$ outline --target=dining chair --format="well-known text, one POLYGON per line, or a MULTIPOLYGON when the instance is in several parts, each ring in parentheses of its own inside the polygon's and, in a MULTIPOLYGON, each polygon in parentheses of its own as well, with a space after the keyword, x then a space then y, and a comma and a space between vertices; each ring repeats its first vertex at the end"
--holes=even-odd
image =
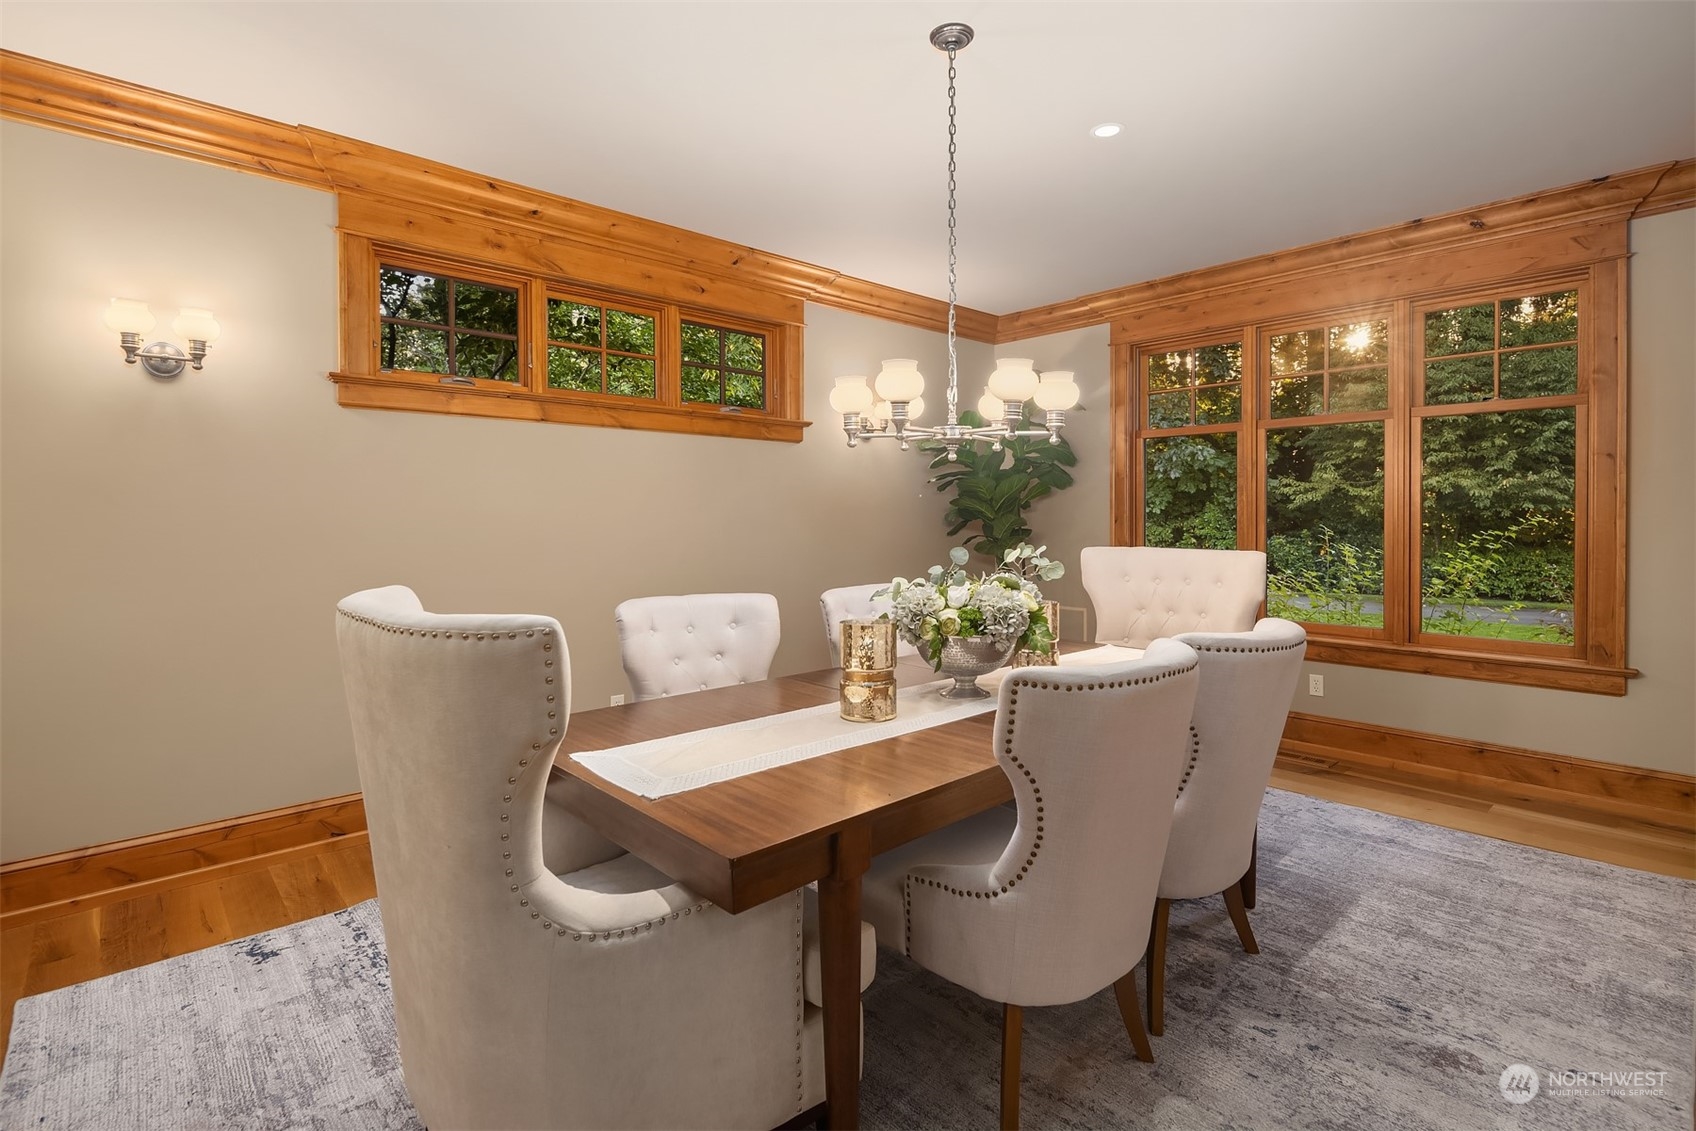
POLYGON ((1092 546, 1080 551, 1080 578, 1096 612, 1096 643, 1142 649, 1155 639, 1190 632, 1235 632, 1251 630, 1266 596, 1266 557, 1261 551, 1111 546, 1092 546))
POLYGON ((923 967, 1002 1006, 1001 1126, 1017 1127, 1023 1008, 1077 1002, 1111 985, 1137 1059, 1153 1060, 1138 1006, 1134 968, 1143 956, 1185 750, 1197 681, 1195 652, 1183 643, 1161 640, 1136 661, 1096 667, 1018 668, 1001 681, 992 739, 995 757, 1014 788, 1016 811, 999 806, 875 858, 862 884, 862 912, 882 943, 904 952, 923 967))
POLYGON ((1220 894, 1245 952, 1260 952, 1247 916, 1244 885, 1255 859, 1258 816, 1305 655, 1306 633, 1301 626, 1285 619, 1265 618, 1246 633, 1188 633, 1177 638, 1197 652, 1200 683, 1191 720, 1187 758, 1176 796, 1172 826, 1154 908, 1147 970, 1149 1030, 1158 1036, 1163 1033, 1164 970, 1171 902, 1220 894))
POLYGON ((623 666, 637 701, 765 680, 780 642, 779 608, 774 595, 753 593, 715 593, 637 598, 621 602, 615 610, 623 666))
POLYGON ((571 681, 566 640, 554 618, 525 615, 443 615, 425 612, 411 589, 395 586, 352 594, 338 605, 337 637, 370 838, 404 1080, 421 1121, 431 1127, 776 1127, 816 1108, 825 1097, 817 954, 808 957, 802 895, 794 891, 734 917, 591 832, 575 816, 543 800, 551 765, 569 719, 571 681))
MULTIPOLYGON (((888 597, 874 598, 873 593, 888 587, 889 582, 827 589, 821 594, 820 605, 824 621, 829 655, 829 666, 840 666, 840 625, 843 620, 873 619, 890 612, 891 603, 888 597)), ((898 637, 896 644, 896 657, 917 655, 917 647, 898 637)))

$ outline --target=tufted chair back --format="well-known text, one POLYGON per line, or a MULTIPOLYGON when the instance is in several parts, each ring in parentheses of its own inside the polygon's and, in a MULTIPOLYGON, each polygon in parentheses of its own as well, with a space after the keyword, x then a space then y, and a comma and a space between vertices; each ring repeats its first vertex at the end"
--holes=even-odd
MULTIPOLYGON (((830 666, 840 665, 840 622, 844 620, 873 619, 890 612, 891 603, 888 597, 873 599, 872 594, 888 586, 888 582, 828 589, 821 594, 820 605, 825 624, 830 666)), ((917 655, 917 648, 897 636, 896 657, 917 655)))
POLYGON ((1015 669, 1001 683, 994 732, 995 755, 1014 787, 1018 824, 997 861, 989 865, 925 865, 908 868, 904 892, 909 953, 918 963, 990 1000, 1024 1006, 1070 1003, 1091 995, 1124 976, 1143 954, 1172 817, 1170 798, 1177 788, 1197 684, 1195 652, 1183 643, 1157 641, 1140 660, 1097 667, 1015 669))
POLYGON ((647 597, 624 601, 615 608, 623 666, 638 701, 767 679, 780 639, 779 609, 775 598, 770 594, 734 593, 647 597))
POLYGON ((1305 631, 1287 619, 1265 618, 1248 633, 1189 633, 1177 638, 1196 650, 1199 660, 1200 685, 1190 728, 1190 737, 1159 894, 1162 899, 1186 899, 1212 895, 1234 885, 1249 867, 1259 811, 1305 656, 1305 631))
POLYGON ((567 646, 558 622, 542 615, 433 615, 403 586, 354 593, 338 604, 337 637, 374 863, 405 1083, 422 1121, 430 1127, 774 1126, 810 1103, 795 1063, 814 1059, 802 1040, 801 900, 796 894, 731 917, 627 854, 608 861, 604 849, 553 862, 557 876, 543 862, 544 789, 569 715, 571 682, 567 646), (737 1056, 710 1049, 718 1032, 738 1034, 737 1056))
POLYGON ((1096 642, 1144 649, 1152 640, 1192 632, 1239 632, 1251 629, 1266 594, 1266 558, 1261 551, 1096 546, 1083 548, 1080 557, 1081 580, 1096 610, 1096 642))

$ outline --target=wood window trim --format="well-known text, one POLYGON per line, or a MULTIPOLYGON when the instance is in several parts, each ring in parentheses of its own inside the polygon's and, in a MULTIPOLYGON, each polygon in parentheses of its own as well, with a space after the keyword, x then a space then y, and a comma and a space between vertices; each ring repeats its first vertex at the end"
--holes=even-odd
MULTIPOLYGON (((1324 282, 1269 278, 1263 288, 1245 288, 1240 279, 1174 309, 1113 324, 1111 407, 1111 538, 1116 545, 1140 544, 1143 537, 1141 447, 1144 437, 1179 434, 1140 428, 1146 412, 1140 365, 1145 354, 1238 340, 1243 342, 1244 412, 1238 424, 1189 428, 1183 432, 1235 433, 1238 446, 1238 545, 1264 549, 1264 442, 1262 354, 1269 330, 1391 308, 1390 410, 1386 420, 1385 485, 1385 588, 1409 592, 1420 549, 1410 534, 1414 416, 1436 414, 1416 405, 1410 383, 1417 360, 1411 324, 1419 311, 1437 302, 1520 289, 1527 294, 1577 283, 1587 298, 1580 303, 1580 395, 1547 398, 1548 407, 1578 405, 1580 440, 1576 509, 1574 646, 1566 655, 1546 646, 1429 634, 1412 625, 1405 595, 1386 603, 1385 630, 1364 633, 1337 626, 1309 625, 1309 660, 1442 676, 1622 696, 1635 672, 1625 661, 1626 390, 1625 385, 1625 220, 1550 224, 1546 229, 1433 253, 1413 268, 1395 258, 1356 265, 1324 282)), ((1531 408, 1523 399, 1502 405, 1531 408)))
POLYGON ((802 418, 802 325, 725 312, 535 272, 529 263, 493 263, 377 240, 363 233, 340 231, 340 310, 339 369, 329 374, 342 407, 426 412, 799 443, 810 423, 802 418), (440 375, 380 369, 377 289, 380 263, 515 288, 519 291, 520 382, 470 378, 444 382, 440 375), (574 298, 656 316, 656 398, 652 401, 606 393, 547 388, 547 302, 550 297, 574 298), (679 325, 682 320, 710 322, 766 336, 767 408, 727 410, 718 405, 682 403, 679 388, 679 325))

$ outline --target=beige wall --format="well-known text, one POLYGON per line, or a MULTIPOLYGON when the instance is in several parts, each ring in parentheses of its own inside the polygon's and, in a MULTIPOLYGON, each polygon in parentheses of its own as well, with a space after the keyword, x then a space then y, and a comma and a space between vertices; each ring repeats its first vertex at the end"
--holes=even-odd
POLYGON ((1068 412, 1065 436, 1078 457, 1074 484, 1033 504, 1027 517, 1035 544, 1048 546, 1048 556, 1063 563, 1068 571, 1063 578, 1043 586, 1045 595, 1062 602, 1062 636, 1072 640, 1093 640, 1093 611, 1079 579, 1078 562, 1081 547, 1108 543, 1110 504, 1110 360, 1108 327, 1102 325, 1000 345, 995 351, 999 357, 1031 357, 1039 370, 1072 370, 1080 392, 1079 409, 1068 412))
MULTIPOLYGON (((1292 703, 1295 710, 1416 731, 1684 773, 1696 771, 1696 590, 1690 577, 1696 550, 1696 336, 1696 211, 1686 210, 1632 222, 1630 362, 1629 662, 1643 672, 1623 699, 1327 664, 1307 665, 1325 676, 1325 697, 1308 697, 1304 681, 1292 703)), ((1102 327, 1001 345, 999 354, 1035 357, 1039 368, 1075 368, 1090 412, 1077 415, 1069 431, 1085 474, 1077 487, 1033 509, 1033 529, 1075 565, 1077 547, 1109 542, 1107 373, 1107 331, 1102 327)), ((1069 604, 1081 596, 1074 579, 1064 583, 1069 604)))
MULTIPOLYGON (((808 435, 802 445, 338 408, 324 373, 336 363, 334 199, 307 189, 7 122, 0 134, 0 674, 0 859, 13 860, 357 790, 332 633, 335 600, 366 585, 408 583, 432 609, 547 612, 562 620, 572 650, 574 706, 598 707, 623 690, 611 609, 625 597, 662 592, 752 590, 776 593, 786 628, 777 671, 822 667, 826 655, 816 597, 822 588, 917 573, 946 553, 941 499, 926 486, 924 460, 884 443, 849 452, 826 401, 833 375, 872 372, 883 356, 916 356, 933 383, 946 369, 941 335, 809 306, 806 345, 808 435), (148 300, 166 337, 178 306, 208 305, 225 327, 203 370, 164 384, 128 366, 99 318, 112 295, 148 300)), ((990 348, 964 343, 967 370, 989 368, 990 348)))

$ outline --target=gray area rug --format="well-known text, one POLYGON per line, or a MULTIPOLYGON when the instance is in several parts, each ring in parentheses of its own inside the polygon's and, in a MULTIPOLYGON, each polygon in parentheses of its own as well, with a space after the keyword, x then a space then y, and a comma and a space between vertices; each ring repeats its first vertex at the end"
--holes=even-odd
MULTIPOLYGON (((1424 1129, 1683 1129, 1691 1126, 1693 1000, 1696 996, 1696 884, 1576 859, 1276 791, 1269 792, 1261 826, 1260 908, 1252 915, 1263 953, 1245 956, 1217 900, 1174 907, 1166 1024, 1151 1066, 1133 1060, 1110 990, 1075 1006, 1026 1010, 1023 1098, 1025 1127, 1424 1129), (1517 1063, 1534 1069, 1539 1093, 1520 1105, 1503 1098, 1503 1071, 1517 1063), (1561 1073, 1661 1073, 1659 1094, 1632 1094, 1634 1083, 1561 1073)), ((0 1088, 0 1125, 9 1128, 417 1128, 394 1049, 392 1002, 375 903, 19 1002, 0 1088)), ((867 1042, 862 1100, 865 1126, 899 1128, 994 1127, 997 1116, 999 1009, 884 951, 865 1003, 867 1042)), ((1655 1077, 1637 1077, 1636 1090, 1655 1090, 1655 1077)))

